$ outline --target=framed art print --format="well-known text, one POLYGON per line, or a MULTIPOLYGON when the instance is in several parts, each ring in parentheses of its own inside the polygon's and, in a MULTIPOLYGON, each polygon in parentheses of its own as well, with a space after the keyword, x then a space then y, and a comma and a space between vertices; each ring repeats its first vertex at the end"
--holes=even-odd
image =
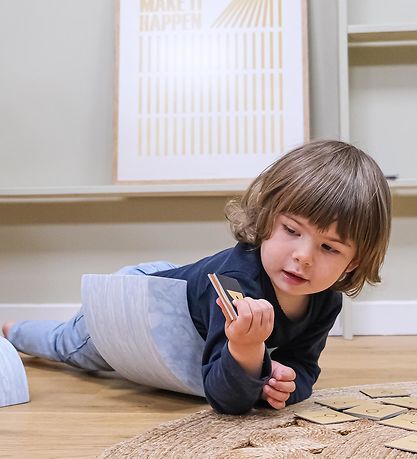
POLYGON ((115 183, 135 183, 169 181, 229 181, 253 178, 286 151, 307 140, 309 135, 308 115, 306 1, 300 0, 117 0, 116 57, 114 179, 115 183))

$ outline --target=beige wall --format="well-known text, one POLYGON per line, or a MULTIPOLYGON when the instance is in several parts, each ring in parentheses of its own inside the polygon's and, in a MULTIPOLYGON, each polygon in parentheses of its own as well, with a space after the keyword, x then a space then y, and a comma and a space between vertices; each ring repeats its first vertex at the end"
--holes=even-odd
POLYGON ((231 245, 232 240, 223 217, 224 198, 194 198, 167 198, 127 199, 109 202, 0 204, 1 223, 0 228, 0 267, 1 303, 43 303, 80 302, 80 276, 84 273, 110 273, 124 265, 153 260, 163 259, 183 264, 201 258, 231 245))

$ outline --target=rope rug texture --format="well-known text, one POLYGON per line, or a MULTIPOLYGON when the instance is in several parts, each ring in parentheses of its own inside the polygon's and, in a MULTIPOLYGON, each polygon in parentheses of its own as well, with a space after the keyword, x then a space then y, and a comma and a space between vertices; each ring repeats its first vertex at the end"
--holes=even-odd
MULTIPOLYGON (((402 458, 416 458, 417 454, 408 453, 395 449, 384 447, 384 443, 412 434, 413 432, 397 428, 380 425, 375 421, 365 419, 330 425, 315 424, 296 417, 294 413, 304 410, 324 408, 314 402, 319 399, 334 397, 351 396, 370 401, 369 397, 361 393, 360 389, 389 387, 408 390, 412 396, 417 396, 417 381, 409 382, 354 386, 339 388, 318 390, 307 400, 278 411, 270 409, 252 410, 249 415, 239 416, 220 415, 211 410, 204 410, 175 421, 165 423, 140 435, 106 449, 98 459, 131 458, 148 458, 153 459, 166 458, 185 459, 189 458, 232 459, 254 458, 265 459, 272 458, 276 459, 327 458, 332 459, 357 458, 361 459, 402 458)), ((417 413, 417 410, 409 410, 409 413, 417 413)))

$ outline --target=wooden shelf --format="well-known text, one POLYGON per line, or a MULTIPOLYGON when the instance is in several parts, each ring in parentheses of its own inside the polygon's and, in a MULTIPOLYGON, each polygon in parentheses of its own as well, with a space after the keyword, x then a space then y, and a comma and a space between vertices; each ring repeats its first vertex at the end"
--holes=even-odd
POLYGON ((398 179, 394 180, 388 180, 391 191, 393 194, 408 195, 417 195, 417 179, 398 179))
POLYGON ((171 197, 180 196, 229 196, 242 193, 248 187, 250 180, 237 181, 190 183, 154 183, 135 185, 118 185, 51 187, 17 188, 0 188, 0 202, 21 201, 31 201, 68 200, 72 201, 81 200, 115 200, 134 197, 156 197, 167 196, 171 197))
POLYGON ((389 180, 389 182, 390 188, 395 189, 408 189, 406 188, 412 189, 416 189, 417 191, 417 179, 397 179, 395 180, 389 180))
MULTIPOLYGON (((169 183, 165 184, 121 185, 93 186, 18 188, 0 188, 0 202, 12 202, 16 201, 20 202, 39 201, 63 201, 116 200, 138 197, 159 197, 166 196, 170 197, 187 196, 229 196, 242 194, 249 184, 249 181, 229 182, 220 184, 218 183, 201 183, 177 184, 169 183)), ((417 194, 417 179, 397 179, 389 181, 390 188, 394 192, 417 194)))
POLYGON ((357 46, 417 46, 417 24, 377 24, 373 25, 363 24, 348 25, 348 41, 350 47, 357 46))

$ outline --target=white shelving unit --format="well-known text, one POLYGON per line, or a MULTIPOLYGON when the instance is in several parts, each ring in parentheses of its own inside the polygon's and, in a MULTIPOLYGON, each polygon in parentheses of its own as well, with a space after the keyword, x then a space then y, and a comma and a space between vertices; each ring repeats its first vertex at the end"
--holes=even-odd
POLYGON ((349 47, 382 46, 413 46, 417 45, 417 24, 356 24, 352 25, 348 25, 347 30, 349 47))
MULTIPOLYGON (((341 136, 346 139, 350 139, 349 106, 349 48, 358 47, 417 46, 417 24, 348 24, 348 0, 339 0, 338 6, 339 14, 339 98, 340 113, 341 136)), ((409 180, 408 182, 413 184, 417 183, 417 177, 416 180, 409 180)))
MULTIPOLYGON (((395 2, 382 5, 371 0, 366 0, 362 5, 353 0, 338 0, 339 30, 339 106, 341 139, 356 142, 358 138, 365 143, 368 139, 375 144, 375 138, 383 139, 392 134, 382 126, 375 132, 375 123, 370 122, 369 133, 363 128, 359 134, 352 125, 356 121, 356 130, 358 126, 358 122, 352 113, 352 103, 359 103, 360 108, 367 109, 366 104, 369 100, 374 104, 377 97, 373 92, 373 82, 378 81, 378 72, 391 72, 389 81, 400 88, 404 83, 399 77, 398 82, 392 76, 398 67, 403 71, 401 63, 392 59, 393 52, 388 49, 396 47, 400 53, 400 48, 415 47, 417 53, 417 22, 398 22, 398 15, 392 15, 394 23, 387 22, 390 18, 390 8, 396 8, 395 2), (352 64, 349 57, 355 53, 363 53, 359 68, 360 72, 354 73, 356 87, 351 88, 352 64), (390 57, 385 63, 382 57, 384 51, 390 57), (379 59, 377 63, 374 59, 375 54, 379 59), (371 78, 371 82, 365 80, 367 76, 371 78), (356 89, 355 98, 351 93, 356 89), (389 52, 381 50, 386 47, 389 52)), ((411 176, 390 181, 390 187, 393 194, 403 196, 417 196, 417 170, 414 166, 414 144, 412 140, 413 132, 407 132, 407 138, 401 138, 402 146, 397 149, 387 147, 387 151, 395 156, 399 162, 410 161, 410 165, 406 170, 411 176)), ((345 298, 343 314, 343 331, 344 337, 350 339, 353 334, 352 310, 351 299, 345 298)), ((386 93, 378 93, 379 98, 388 95, 385 107, 388 114, 392 108, 393 98, 388 89, 386 93)), ((375 106, 369 111, 366 116, 371 117, 375 112, 375 106)), ((415 21, 417 17, 410 17, 410 21, 415 21)), ((417 63, 417 58, 412 64, 417 63)))

